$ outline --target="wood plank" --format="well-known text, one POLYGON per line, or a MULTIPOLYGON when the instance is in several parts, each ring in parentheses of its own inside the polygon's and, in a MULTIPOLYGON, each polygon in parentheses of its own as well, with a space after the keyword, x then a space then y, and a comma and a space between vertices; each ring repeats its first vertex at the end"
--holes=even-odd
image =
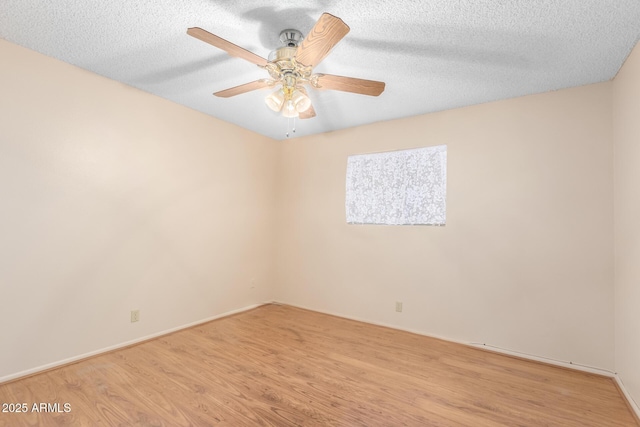
POLYGON ((217 320, 40 374, 0 385, 0 403, 48 403, 69 404, 72 411, 53 413, 0 413, 0 426, 58 425, 277 426, 310 425, 335 426, 409 425, 494 427, 507 425, 530 426, 552 425, 573 426, 639 426, 611 378, 525 360, 472 347, 286 306, 266 305, 254 310, 217 320))

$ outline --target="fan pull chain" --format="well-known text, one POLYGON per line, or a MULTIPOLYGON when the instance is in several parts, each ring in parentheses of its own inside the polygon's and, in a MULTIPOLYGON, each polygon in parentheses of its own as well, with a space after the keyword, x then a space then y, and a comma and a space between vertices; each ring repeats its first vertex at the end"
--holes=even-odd
POLYGON ((288 138, 290 137, 290 133, 296 133, 296 117, 293 117, 293 128, 291 125, 291 118, 287 118, 287 127, 286 138, 288 138))

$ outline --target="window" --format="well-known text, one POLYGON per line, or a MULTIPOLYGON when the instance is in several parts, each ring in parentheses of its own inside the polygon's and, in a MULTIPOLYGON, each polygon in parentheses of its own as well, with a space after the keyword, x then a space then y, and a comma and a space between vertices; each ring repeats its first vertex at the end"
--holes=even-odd
POLYGON ((444 225, 446 221, 446 164, 447 154, 446 145, 389 152, 349 156, 347 163, 346 186, 346 223, 357 224, 412 225, 420 224, 431 225, 444 225))

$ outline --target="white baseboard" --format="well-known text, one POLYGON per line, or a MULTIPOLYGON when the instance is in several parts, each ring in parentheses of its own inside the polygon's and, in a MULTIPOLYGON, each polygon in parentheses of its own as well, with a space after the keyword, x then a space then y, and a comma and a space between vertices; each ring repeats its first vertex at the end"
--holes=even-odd
POLYGON ((272 304, 285 305, 334 316, 389 328, 408 332, 428 337, 450 342, 471 346, 489 351, 517 357, 570 369, 596 374, 612 378, 616 383, 623 394, 630 407, 635 413, 636 417, 640 420, 640 408, 638 404, 628 392, 618 374, 608 370, 572 363, 549 358, 541 357, 477 343, 470 343, 451 339, 407 328, 403 328, 381 322, 371 321, 356 317, 327 311, 319 310, 291 303, 273 301, 272 304))
POLYGON ((608 370, 579 364, 545 357, 538 356, 502 348, 496 347, 490 345, 478 343, 467 343, 467 345, 498 353, 517 357, 529 360, 548 364, 561 367, 586 372, 600 375, 612 378, 615 376, 615 372, 608 370))
POLYGON ((617 373, 613 377, 624 396, 629 404, 631 408, 635 413, 636 417, 640 420, 640 407, 633 397, 629 393, 624 384, 622 380, 617 373))
POLYGON ((111 346, 86 353, 40 366, 30 369, 0 377, 0 384, 9 381, 41 372, 72 363, 115 350, 136 344, 145 341, 205 323, 224 317, 250 310, 257 307, 271 303, 267 302, 265 303, 255 304, 216 315, 190 323, 138 338, 111 346))
POLYGON ((609 370, 593 367, 532 355, 515 351, 478 343, 470 343, 432 334, 426 333, 422 331, 408 328, 404 328, 394 325, 364 319, 356 317, 327 311, 319 310, 303 306, 284 302, 272 302, 275 304, 287 305, 307 310, 321 313, 356 321, 403 331, 412 333, 449 342, 461 344, 516 357, 581 371, 597 374, 613 378, 616 374, 609 370))

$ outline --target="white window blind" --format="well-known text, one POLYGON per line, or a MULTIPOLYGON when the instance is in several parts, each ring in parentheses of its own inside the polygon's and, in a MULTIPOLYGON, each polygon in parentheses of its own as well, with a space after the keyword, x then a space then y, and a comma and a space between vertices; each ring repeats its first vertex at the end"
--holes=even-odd
POLYGON ((414 225, 418 224, 433 225, 444 225, 446 221, 446 166, 447 154, 446 145, 380 153, 349 156, 347 163, 346 186, 346 219, 349 224, 414 225))

